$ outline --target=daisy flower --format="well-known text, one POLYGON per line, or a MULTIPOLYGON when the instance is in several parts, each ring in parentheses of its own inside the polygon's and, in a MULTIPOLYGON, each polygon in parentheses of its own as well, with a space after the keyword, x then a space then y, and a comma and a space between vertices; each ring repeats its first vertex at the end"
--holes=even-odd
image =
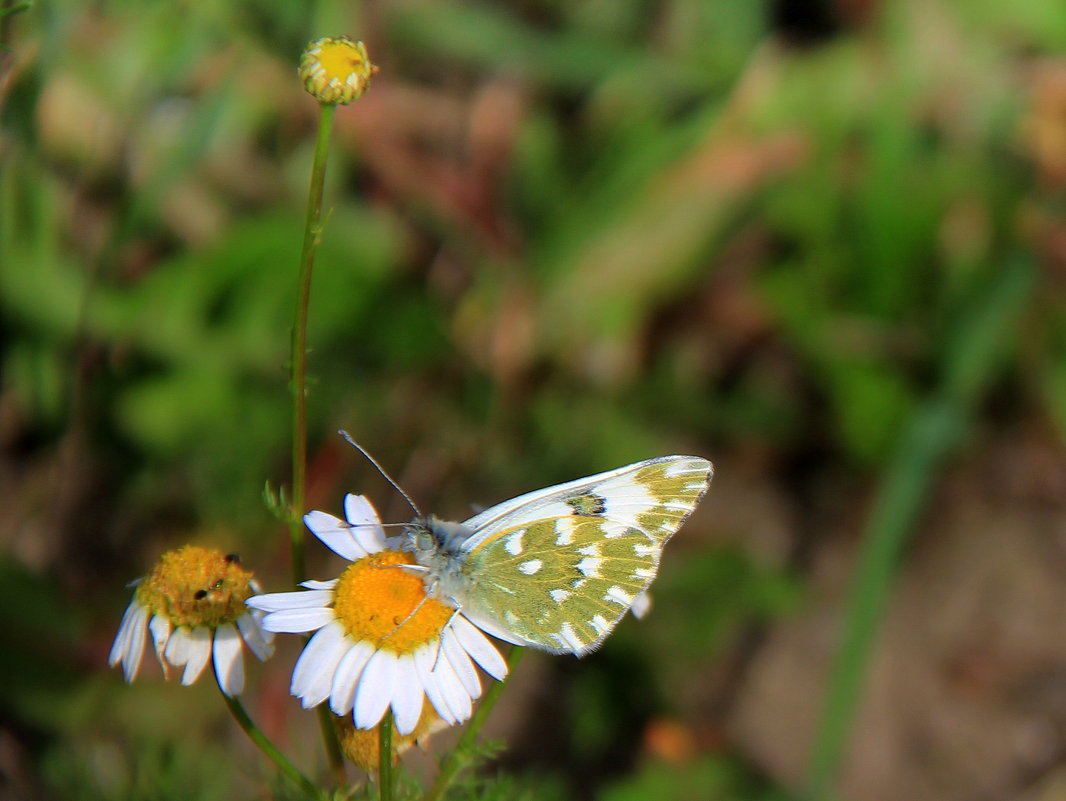
POLYGON ((273 634, 260 627, 261 613, 246 609, 245 600, 260 590, 251 573, 241 567, 235 555, 223 555, 219 550, 194 546, 186 546, 164 554, 145 578, 137 580, 134 596, 124 615, 109 657, 109 665, 114 666, 121 662, 126 682, 132 682, 138 673, 147 639, 147 632, 151 633, 157 657, 166 676, 170 667, 182 669, 182 685, 193 684, 211 659, 219 686, 227 696, 239 695, 243 688, 244 674, 241 641, 262 661, 273 654, 273 634))
POLYGON ((482 693, 475 663, 498 681, 507 676, 507 664, 484 634, 458 611, 429 596, 421 576, 403 567, 415 563, 410 555, 399 550, 399 538, 387 539, 374 508, 363 496, 347 495, 344 504, 347 522, 317 510, 304 516, 305 525, 328 547, 351 563, 336 580, 303 582, 304 591, 267 594, 248 599, 248 606, 266 613, 262 626, 273 632, 314 633, 295 665, 290 691, 308 708, 327 701, 337 716, 351 716, 357 730, 375 727, 391 705, 397 732, 402 736, 413 733, 422 718, 425 698, 443 721, 452 726, 470 718, 473 703, 482 693))

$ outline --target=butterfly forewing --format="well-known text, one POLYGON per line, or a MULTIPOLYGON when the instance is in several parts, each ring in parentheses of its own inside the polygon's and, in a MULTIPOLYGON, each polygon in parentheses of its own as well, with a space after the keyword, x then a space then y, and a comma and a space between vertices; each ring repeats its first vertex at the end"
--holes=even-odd
POLYGON ((464 612, 493 622, 532 644, 548 650, 583 654, 598 646, 657 574, 662 546, 682 524, 706 490, 711 474, 711 463, 697 457, 672 456, 655 459, 530 494, 489 509, 466 523, 479 525, 463 547, 467 592, 462 600, 464 612))

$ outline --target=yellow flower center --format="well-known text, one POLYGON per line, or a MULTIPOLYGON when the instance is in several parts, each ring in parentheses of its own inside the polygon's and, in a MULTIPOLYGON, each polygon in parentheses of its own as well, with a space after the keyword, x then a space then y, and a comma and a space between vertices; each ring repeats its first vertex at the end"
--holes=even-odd
POLYGON ((224 623, 232 622, 247 612, 244 601, 253 594, 251 583, 254 575, 240 566, 239 559, 234 555, 225 555, 219 550, 195 546, 185 546, 164 554, 137 588, 136 595, 138 601, 153 613, 163 615, 175 626, 216 628, 224 623))
POLYGON ((440 637, 441 631, 455 611, 428 596, 422 578, 398 566, 415 563, 408 554, 394 551, 381 551, 353 563, 341 575, 334 589, 334 611, 349 635, 357 641, 366 641, 378 647, 400 654, 411 654, 422 645, 440 637))

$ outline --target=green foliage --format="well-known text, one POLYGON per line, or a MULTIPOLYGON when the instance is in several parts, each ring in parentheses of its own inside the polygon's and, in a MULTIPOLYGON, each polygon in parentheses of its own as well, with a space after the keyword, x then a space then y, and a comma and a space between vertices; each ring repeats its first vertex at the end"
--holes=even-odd
MULTIPOLYGON (((8 623, 6 672, 4 709, 47 744, 33 754, 48 787, 69 798, 213 798, 230 792, 221 758, 209 748, 97 743, 87 708, 109 721, 129 708, 98 709, 93 679, 121 609, 113 588, 144 566, 138 549, 160 538, 223 529, 274 575, 284 574, 271 545, 279 528, 259 496, 267 481, 270 511, 284 518, 289 435, 288 354, 314 109, 294 79, 298 49, 327 23, 368 37, 384 70, 364 102, 339 111, 312 300, 309 392, 313 503, 332 503, 372 479, 332 433, 345 426, 429 508, 460 517, 468 506, 669 451, 763 466, 763 481, 789 475, 788 494, 844 473, 870 483, 887 474, 880 551, 871 558, 873 596, 883 591, 919 500, 967 430, 1001 424, 987 398, 1004 398, 1066 442, 1066 314, 1057 255, 1064 186, 1033 133, 1056 122, 1038 107, 1034 61, 1062 59, 1066 23, 1058 3, 1034 0, 893 4, 807 48, 785 47, 770 26, 768 2, 602 0, 580 3, 409 2, 362 10, 349 4, 59 2, 0 11, 6 72, 0 122, 0 431, 11 518, 2 570, 8 623), (83 661, 66 659, 65 641, 82 643, 83 661), (73 551, 84 579, 59 566, 73 551), (92 597, 79 618, 62 603, 92 597)), ((786 615, 802 601, 801 581, 760 564, 744 547, 695 547, 665 568, 651 621, 625 623, 600 655, 583 663, 564 700, 573 762, 542 782, 468 772, 449 798, 559 798, 581 767, 614 758, 650 715, 679 713, 671 690, 715 660, 739 626, 786 615), (640 699, 622 698, 612 669, 645 689, 640 699)), ((603 789, 602 798, 771 798, 773 793, 724 755, 676 768, 649 762, 603 789)))

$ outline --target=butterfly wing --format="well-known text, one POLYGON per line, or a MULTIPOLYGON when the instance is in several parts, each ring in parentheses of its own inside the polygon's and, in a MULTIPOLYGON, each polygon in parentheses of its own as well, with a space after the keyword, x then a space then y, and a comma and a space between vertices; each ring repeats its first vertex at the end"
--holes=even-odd
POLYGON ((584 654, 597 647, 656 576, 662 547, 687 518, 705 492, 712 475, 712 464, 698 457, 668 456, 641 462, 601 474, 527 494, 495 506, 464 523, 475 531, 463 544, 465 585, 462 601, 464 615, 493 633, 503 630, 509 638, 554 652, 584 654))

